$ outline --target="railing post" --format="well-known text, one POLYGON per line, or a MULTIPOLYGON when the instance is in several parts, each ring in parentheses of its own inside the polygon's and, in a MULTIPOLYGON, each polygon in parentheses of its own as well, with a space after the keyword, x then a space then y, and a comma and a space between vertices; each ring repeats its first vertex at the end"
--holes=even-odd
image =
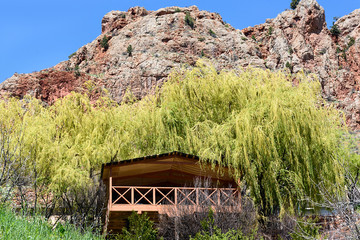
POLYGON ((156 188, 154 187, 152 188, 153 192, 153 205, 156 205, 156 188))
POLYGON ((199 188, 196 188, 196 205, 199 205, 199 188))
POLYGON ((174 196, 175 194, 174 204, 177 205, 178 201, 177 197, 178 199, 177 194, 177 188, 174 188, 175 192, 174 196))
POLYGON ((131 187, 131 204, 134 204, 134 187, 131 187))
POLYGON ((218 187, 216 190, 217 192, 218 200, 217 203, 219 207, 220 205, 220 199, 221 191, 218 187))

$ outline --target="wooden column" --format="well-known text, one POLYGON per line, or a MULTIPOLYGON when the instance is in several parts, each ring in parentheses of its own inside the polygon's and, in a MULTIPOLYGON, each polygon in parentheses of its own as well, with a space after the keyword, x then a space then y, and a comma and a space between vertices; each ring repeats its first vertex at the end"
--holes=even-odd
POLYGON ((110 168, 109 184, 109 209, 111 212, 112 203, 113 199, 112 198, 112 186, 113 188, 112 183, 112 168, 110 168))
POLYGON ((241 198, 241 187, 240 189, 241 182, 240 178, 237 179, 237 183, 238 187, 237 185, 238 193, 238 201, 240 201, 240 209, 242 209, 241 198))
POLYGON ((109 196, 107 208, 106 212, 105 221, 103 229, 103 234, 106 234, 109 220, 110 220, 110 214, 112 203, 112 170, 110 167, 109 187, 109 196))

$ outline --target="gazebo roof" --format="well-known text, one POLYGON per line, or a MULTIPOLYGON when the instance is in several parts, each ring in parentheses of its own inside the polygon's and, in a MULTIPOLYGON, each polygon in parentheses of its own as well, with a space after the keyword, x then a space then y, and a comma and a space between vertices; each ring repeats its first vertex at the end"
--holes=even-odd
POLYGON ((195 177, 210 177, 213 181, 222 182, 223 184, 230 183, 235 183, 227 168, 225 167, 220 168, 218 165, 214 166, 205 163, 201 164, 197 156, 174 151, 167 153, 125 160, 117 162, 112 162, 102 165, 101 178, 105 181, 111 176, 115 185, 148 185, 146 186, 162 184, 166 182, 178 185, 191 184, 195 177))

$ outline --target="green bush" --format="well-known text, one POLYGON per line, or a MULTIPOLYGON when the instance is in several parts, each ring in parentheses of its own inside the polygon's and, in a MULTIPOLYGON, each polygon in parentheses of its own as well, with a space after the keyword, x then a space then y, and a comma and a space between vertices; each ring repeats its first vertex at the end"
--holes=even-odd
POLYGON ((349 42, 347 46, 347 50, 348 49, 354 45, 355 43, 355 39, 352 37, 350 37, 349 42))
POLYGON ((194 29, 195 25, 195 21, 191 16, 189 12, 186 12, 185 21, 185 23, 193 29, 194 29))
POLYGON ((291 4, 290 5, 291 9, 294 9, 292 10, 296 9, 297 5, 299 4, 300 0, 292 0, 291 4))
POLYGON ((118 235, 116 239, 123 240, 136 240, 140 239, 149 240, 154 240, 158 239, 158 231, 154 228, 153 223, 148 217, 146 212, 143 214, 137 214, 137 213, 133 211, 134 212, 130 215, 128 219, 129 223, 129 227, 127 228, 123 228, 122 233, 123 234, 118 235))
POLYGON ((291 63, 287 62, 286 63, 285 67, 289 69, 292 74, 293 71, 293 67, 291 63))
POLYGON ((210 36, 214 37, 215 39, 216 37, 216 36, 215 32, 211 29, 209 31, 210 36))
POLYGON ((339 36, 341 32, 339 29, 337 24, 333 24, 333 25, 330 30, 330 33, 334 36, 339 36))
POLYGON ((316 222, 317 219, 306 219, 303 221, 299 221, 295 230, 296 231, 291 234, 290 234, 292 239, 294 240, 311 239, 320 239, 320 232, 321 226, 316 224, 317 220, 316 222))
POLYGON ((108 49, 109 45, 108 43, 109 39, 105 34, 101 41, 101 47, 106 51, 108 49))
POLYGON ((273 27, 270 26, 268 30, 268 31, 267 35, 270 36, 272 35, 273 31, 273 27))
POLYGON ((76 52, 73 53, 68 56, 68 60, 69 59, 76 55, 76 52))
POLYGON ((128 45, 127 50, 128 56, 132 56, 133 49, 132 45, 128 45))
POLYGON ((198 232, 194 237, 190 237, 190 240, 251 240, 255 239, 255 235, 256 231, 255 230, 251 236, 244 236, 242 232, 239 230, 230 229, 228 232, 222 233, 221 229, 215 225, 214 214, 213 210, 210 207, 209 212, 207 218, 201 221, 202 229, 203 227, 202 231, 198 232))
POLYGON ((81 75, 79 65, 76 65, 74 69, 74 74, 77 78, 78 77, 81 75))

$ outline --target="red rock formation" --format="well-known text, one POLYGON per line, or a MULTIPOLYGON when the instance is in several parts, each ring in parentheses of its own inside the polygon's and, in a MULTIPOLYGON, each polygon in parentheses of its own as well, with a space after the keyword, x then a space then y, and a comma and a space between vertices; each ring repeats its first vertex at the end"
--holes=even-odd
MULTIPOLYGON (((21 98, 26 95, 29 95, 37 98, 49 104, 53 103, 56 99, 64 97, 69 94, 73 91, 81 92, 86 91, 84 83, 90 81, 95 85, 100 86, 102 85, 101 80, 92 77, 83 73, 78 73, 62 71, 48 70, 42 70, 44 71, 28 74, 16 74, 10 79, 16 83, 14 84, 9 81, 5 82, 2 86, 0 93, 11 92, 12 96, 21 98)), ((99 96, 100 92, 98 92, 90 97, 95 99, 99 96)))

